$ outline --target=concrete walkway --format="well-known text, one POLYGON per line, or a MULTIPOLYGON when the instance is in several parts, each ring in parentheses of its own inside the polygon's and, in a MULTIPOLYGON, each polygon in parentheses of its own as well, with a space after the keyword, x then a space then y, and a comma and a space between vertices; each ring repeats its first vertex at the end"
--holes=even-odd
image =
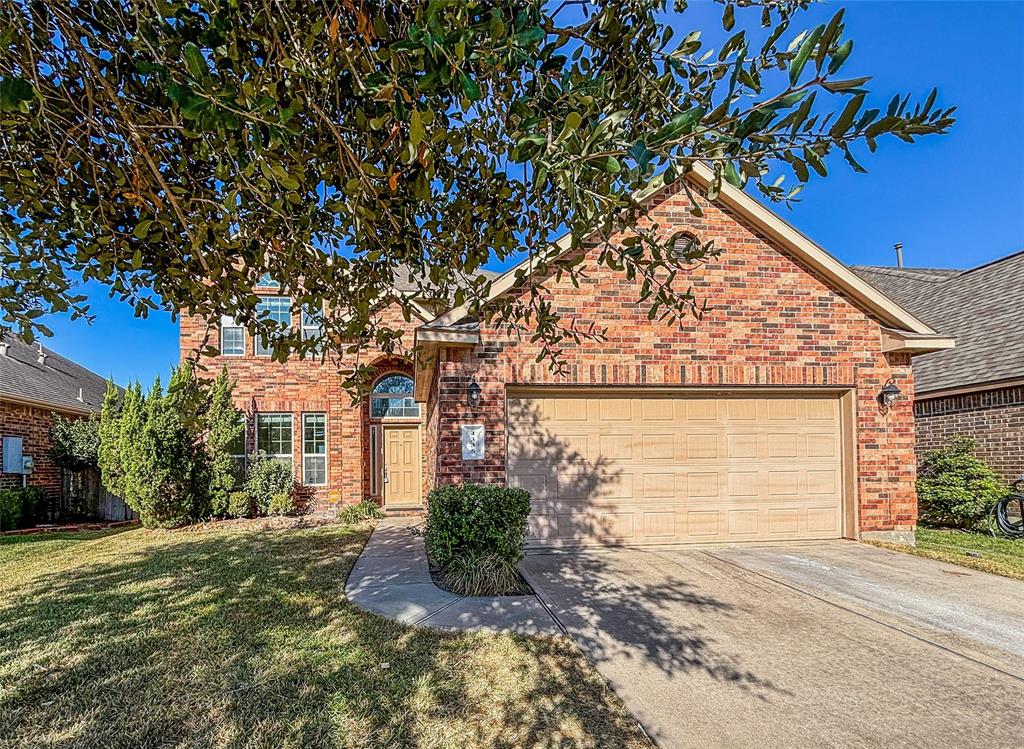
POLYGON ((423 538, 412 531, 412 527, 423 522, 418 518, 393 517, 382 520, 375 529, 350 574, 346 586, 347 597, 358 607, 406 624, 437 629, 465 631, 508 632, 533 635, 557 635, 563 633, 546 608, 535 595, 478 597, 459 596, 438 588, 431 580, 423 538))

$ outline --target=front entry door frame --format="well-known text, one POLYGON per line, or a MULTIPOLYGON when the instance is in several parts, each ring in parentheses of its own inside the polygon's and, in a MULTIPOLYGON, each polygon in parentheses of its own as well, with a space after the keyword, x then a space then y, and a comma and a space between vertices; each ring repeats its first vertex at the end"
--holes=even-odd
POLYGON ((383 504, 385 508, 422 508, 422 444, 419 424, 401 423, 389 423, 385 421, 381 423, 382 435, 381 446, 383 483, 382 490, 383 504), (412 439, 411 466, 401 465, 401 457, 392 454, 396 439, 412 439), (412 487, 406 486, 399 496, 395 493, 401 488, 401 482, 410 480, 408 475, 402 476, 398 473, 407 468, 411 471, 412 487))

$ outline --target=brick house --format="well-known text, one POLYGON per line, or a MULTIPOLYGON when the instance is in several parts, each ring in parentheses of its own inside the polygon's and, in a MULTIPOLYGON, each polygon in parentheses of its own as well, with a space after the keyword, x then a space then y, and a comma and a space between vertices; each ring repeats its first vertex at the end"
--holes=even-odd
MULTIPOLYGON (((0 341, 0 437, 18 439, 22 454, 33 459, 34 469, 24 479, 27 485, 42 487, 51 506, 56 508, 62 489, 62 470, 49 459, 50 431, 55 415, 73 418, 99 413, 107 383, 104 378, 47 348, 8 337, 0 341)), ((1 472, 0 489, 21 486, 24 477, 21 473, 1 472)), ((0 439, 0 466, 3 465, 3 441, 0 439)))
MULTIPOLYGON (((244 450, 262 449, 288 458, 326 506, 371 498, 389 509, 422 508, 426 491, 435 485, 471 481, 518 484, 532 491, 531 540, 543 545, 808 539, 870 536, 912 541, 916 520, 911 355, 953 346, 946 338, 868 284, 749 196, 726 185, 715 202, 703 198, 711 173, 701 166, 689 175, 704 215, 694 218, 681 187, 663 189, 647 199, 648 219, 716 244, 722 256, 689 270, 688 280, 709 303, 707 314, 675 328, 647 320, 647 308, 637 304, 639 285, 593 263, 597 248, 589 247, 581 289, 553 278, 541 280, 565 318, 606 327, 606 337, 571 346, 564 353, 565 369, 557 373, 536 362, 537 347, 470 315, 467 308, 446 309, 439 300, 422 300, 422 318, 405 325, 393 307, 379 311, 405 329, 402 343, 415 352, 415 361, 363 354, 380 375, 369 401, 352 406, 333 367, 312 361, 271 362, 232 320, 181 319, 182 356, 200 350, 208 336, 221 339, 221 354, 208 363, 211 375, 225 365, 237 381, 236 396, 250 423, 244 450), (878 400, 885 385, 897 385, 902 396, 886 407, 878 400)), ((297 327, 285 289, 260 287, 265 312, 297 327)), ((493 280, 491 294, 524 294, 525 263, 493 280)))
POLYGON ((914 407, 919 460, 926 451, 944 446, 955 435, 971 435, 977 440, 979 455, 1009 482, 1024 474, 1024 350, 1020 346, 1024 321, 1020 301, 1024 296, 1024 252, 1019 252, 969 270, 868 266, 854 266, 859 275, 931 325, 957 338, 956 349, 934 352, 916 359, 913 366, 916 385, 914 407))

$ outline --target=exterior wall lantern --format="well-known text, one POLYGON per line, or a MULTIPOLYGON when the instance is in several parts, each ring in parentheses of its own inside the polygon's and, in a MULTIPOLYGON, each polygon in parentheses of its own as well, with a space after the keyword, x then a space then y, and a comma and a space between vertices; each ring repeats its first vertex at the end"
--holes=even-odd
POLYGON ((888 411, 893 406, 900 395, 901 391, 895 383, 894 378, 889 378, 878 394, 878 401, 884 411, 888 411))
POLYGON ((482 391, 481 387, 474 378, 467 387, 467 396, 469 404, 474 409, 478 407, 480 403, 482 391))

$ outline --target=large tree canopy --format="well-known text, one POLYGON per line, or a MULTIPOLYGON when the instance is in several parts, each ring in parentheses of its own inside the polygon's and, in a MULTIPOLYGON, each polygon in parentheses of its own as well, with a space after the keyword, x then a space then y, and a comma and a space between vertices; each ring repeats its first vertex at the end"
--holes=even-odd
MULTIPOLYGON (((772 200, 790 200, 813 173, 824 177, 835 152, 861 172, 854 147, 869 151, 887 134, 906 141, 950 127, 952 110, 898 96, 875 109, 868 101, 867 77, 845 73, 854 43, 845 37, 841 10, 827 25, 797 30, 804 2, 742 0, 719 5, 727 41, 711 50, 704 45, 685 2, 630 0, 541 2, 306 0, 0 0, 0 189, 3 195, 0 295, 2 325, 24 336, 46 331, 39 318, 48 312, 90 313, 75 287, 83 280, 99 279, 143 316, 158 306, 207 317, 235 314, 255 333, 275 333, 277 357, 321 351, 346 359, 368 342, 391 350, 398 332, 375 320, 372 312, 391 291, 398 268, 409 269, 430 296, 443 296, 478 310, 489 285, 477 272, 486 262, 528 250, 541 271, 580 273, 569 261, 552 259, 552 240, 568 230, 577 242, 596 231, 598 239, 631 224, 640 191, 678 180, 699 159, 713 166, 718 184, 750 185, 772 200), (278 278, 299 305, 323 311, 327 347, 259 318, 253 287, 264 272, 278 278)), ((673 322, 699 308, 665 232, 643 232, 622 246, 605 248, 600 261, 643 282, 641 294, 653 316, 673 322)), ((522 301, 503 300, 483 313, 538 338, 553 362, 567 337, 596 333, 561 319, 539 291, 522 301)), ((684 253, 683 261, 696 261, 714 249, 700 245, 684 253)))

